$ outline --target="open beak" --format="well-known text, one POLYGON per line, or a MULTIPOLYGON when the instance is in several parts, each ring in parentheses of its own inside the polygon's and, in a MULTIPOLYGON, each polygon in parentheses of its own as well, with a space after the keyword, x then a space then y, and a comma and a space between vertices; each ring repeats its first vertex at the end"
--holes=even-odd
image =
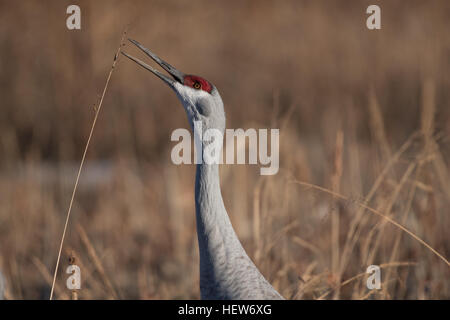
POLYGON ((124 52, 120 52, 124 55, 138 64, 151 72, 168 84, 170 87, 174 88, 174 83, 176 82, 183 83, 185 74, 178 70, 163 60, 146 48, 136 41, 131 39, 127 39, 134 44, 139 48, 148 56, 152 59, 160 66, 170 74, 173 78, 173 79, 160 72, 147 64, 136 58, 124 52))

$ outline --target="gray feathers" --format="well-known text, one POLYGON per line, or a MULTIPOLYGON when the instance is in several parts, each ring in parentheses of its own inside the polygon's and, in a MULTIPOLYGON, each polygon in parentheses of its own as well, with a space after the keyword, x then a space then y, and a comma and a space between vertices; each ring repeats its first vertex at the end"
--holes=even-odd
MULTIPOLYGON (((208 164, 204 162, 197 165, 195 188, 196 220, 200 257, 200 287, 202 299, 284 299, 281 295, 269 284, 245 252, 232 226, 224 205, 221 193, 218 164, 208 164)), ((212 129, 218 129, 223 133, 225 129, 225 115, 222 100, 216 88, 209 94, 180 86, 178 94, 185 108, 190 123, 196 120, 202 121, 203 130, 212 129), (192 114, 196 114, 196 119, 191 118, 192 114)), ((204 146, 208 142, 202 142, 204 146)))
POLYGON ((197 228, 200 256, 200 286, 202 299, 283 299, 265 279, 248 256, 236 235, 224 206, 220 190, 218 165, 197 164, 195 193, 197 228))

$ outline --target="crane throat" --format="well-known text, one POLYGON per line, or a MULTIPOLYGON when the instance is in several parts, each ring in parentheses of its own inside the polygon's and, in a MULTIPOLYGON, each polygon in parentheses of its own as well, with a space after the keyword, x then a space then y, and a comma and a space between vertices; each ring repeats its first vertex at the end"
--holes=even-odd
POLYGON ((209 165, 220 164, 240 164, 261 165, 260 170, 260 175, 273 175, 277 173, 279 169, 279 129, 258 129, 250 128, 244 131, 244 129, 226 129, 224 135, 221 130, 212 128, 204 129, 202 121, 194 121, 193 129, 194 133, 194 140, 189 130, 182 128, 177 129, 172 132, 171 141, 179 142, 172 148, 171 157, 172 162, 177 165, 184 164, 205 164, 209 165))

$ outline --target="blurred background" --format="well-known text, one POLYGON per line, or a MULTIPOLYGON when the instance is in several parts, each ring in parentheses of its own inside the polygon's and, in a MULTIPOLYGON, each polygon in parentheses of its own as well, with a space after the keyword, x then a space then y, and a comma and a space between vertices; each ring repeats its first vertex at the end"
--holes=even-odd
MULTIPOLYGON (((72 189, 98 101, 126 25, 128 34, 184 72, 201 75, 216 85, 225 103, 228 128, 280 128, 280 172, 274 176, 259 176, 259 165, 221 165, 221 183, 225 204, 241 242, 262 273, 287 299, 450 299, 450 271, 447 264, 415 239, 372 212, 360 209, 363 202, 406 227, 446 258, 450 258, 450 178, 450 72, 450 2, 444 1, 115 1, 10 1, 0 0, 0 270, 6 279, 6 299, 47 299, 72 189), (367 290, 365 270, 371 263, 381 266, 382 290, 367 290), (371 31, 366 28, 366 9, 371 3, 380 5, 382 30, 371 31), (74 3, 81 7, 81 30, 66 29, 66 7, 74 3), (343 199, 298 182, 311 183, 343 195, 343 199)), ((199 299, 199 267, 194 205, 194 165, 173 165, 170 159, 172 130, 189 127, 186 116, 174 93, 153 75, 121 56, 111 79, 83 169, 66 237, 55 290, 55 299, 69 299, 70 293, 66 286, 68 259, 72 253, 81 269, 82 288, 79 292, 79 299, 199 299)), ((138 57, 144 56, 128 43, 123 50, 138 57)))

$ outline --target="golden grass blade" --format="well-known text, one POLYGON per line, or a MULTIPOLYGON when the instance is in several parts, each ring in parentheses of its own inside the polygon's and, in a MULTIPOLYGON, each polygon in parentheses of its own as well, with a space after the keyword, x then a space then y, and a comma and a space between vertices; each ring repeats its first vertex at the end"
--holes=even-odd
MULTIPOLYGON (((382 183, 386 178, 388 173, 396 163, 397 163, 404 152, 409 149, 415 139, 419 136, 419 132, 415 132, 409 136, 409 137, 392 157, 390 158, 380 174, 378 176, 364 200, 367 204, 371 201, 375 194, 379 189, 382 183)), ((351 222, 345 245, 344 246, 343 253, 341 257, 341 274, 345 268, 347 264, 349 255, 358 238, 356 229, 362 218, 362 207, 357 213, 355 219, 351 222)))
POLYGON ((119 296, 107 275, 107 273, 104 268, 103 265, 86 233, 85 229, 79 224, 77 224, 76 229, 79 235, 82 242, 86 248, 87 251, 90 258, 94 263, 95 267, 107 288, 108 288, 114 299, 117 299, 119 296))
MULTIPOLYGON (((340 219, 338 205, 335 198, 330 200, 331 228, 331 245, 332 249, 331 258, 331 269, 333 273, 337 275, 339 283, 340 281, 339 254, 340 250, 339 241, 340 219)), ((343 156, 344 134, 341 129, 337 131, 336 140, 334 159, 334 169, 333 173, 331 177, 331 184, 333 192, 339 193, 343 169, 343 156)), ((334 299, 338 299, 340 292, 339 287, 335 292, 334 299)))
MULTIPOLYGON (((411 162, 405 171, 399 182, 393 191, 391 196, 388 201, 385 210, 384 208, 384 213, 386 216, 391 215, 392 209, 397 200, 400 196, 400 193, 409 178, 413 173, 416 167, 417 166, 415 162, 411 162)), ((372 264, 375 258, 376 253, 381 243, 385 231, 384 226, 384 221, 378 227, 374 227, 373 230, 375 232, 377 228, 379 231, 370 254, 368 254, 367 261, 368 265, 372 264)), ((367 245, 369 245, 372 237, 368 237, 367 240, 367 245)), ((366 252, 369 252, 368 247, 366 252)), ((374 233, 370 233, 373 236, 374 233)))
POLYGON ((49 299, 52 300, 53 296, 56 279, 64 241, 67 229, 71 211, 73 204, 79 180, 88 149, 93 133, 102 105, 111 77, 120 54, 121 48, 125 38, 126 32, 126 28, 122 35, 121 39, 120 44, 114 58, 110 71, 108 75, 98 107, 95 110, 95 115, 87 141, 85 147, 77 175, 72 194, 67 213, 64 227, 60 243, 58 255, 54 273, 52 285, 49 299))
POLYGON ((379 211, 374 209, 363 203, 355 200, 351 200, 345 196, 332 191, 326 188, 309 183, 296 180, 290 182, 293 183, 321 191, 343 200, 347 201, 351 201, 363 208, 385 219, 390 223, 399 228, 419 242, 427 248, 443 261, 450 267, 450 262, 446 258, 427 243, 408 229, 379 211))
MULTIPOLYGON (((381 269, 397 267, 404 266, 409 266, 416 265, 416 263, 414 262, 389 262, 391 263, 382 264, 379 266, 381 269)), ((367 275, 368 274, 364 272, 356 275, 342 282, 338 287, 342 287, 350 283, 367 275)), ((321 295, 318 299, 318 300, 322 300, 323 299, 332 292, 333 292, 333 289, 330 289, 330 290, 321 295)))
MULTIPOLYGON (((45 265, 38 257, 34 256, 33 255, 32 260, 32 261, 35 266, 42 276, 46 282, 50 285, 52 284, 52 276, 51 274, 45 265)), ((55 285, 55 290, 60 297, 65 300, 69 299, 68 295, 64 293, 62 289, 57 285, 55 285)))
POLYGON ((385 130, 385 126, 380 108, 375 92, 375 89, 372 85, 369 90, 369 100, 368 109, 370 116, 369 118, 370 122, 371 131, 373 132, 374 138, 382 153, 383 159, 390 159, 392 154, 385 130))

